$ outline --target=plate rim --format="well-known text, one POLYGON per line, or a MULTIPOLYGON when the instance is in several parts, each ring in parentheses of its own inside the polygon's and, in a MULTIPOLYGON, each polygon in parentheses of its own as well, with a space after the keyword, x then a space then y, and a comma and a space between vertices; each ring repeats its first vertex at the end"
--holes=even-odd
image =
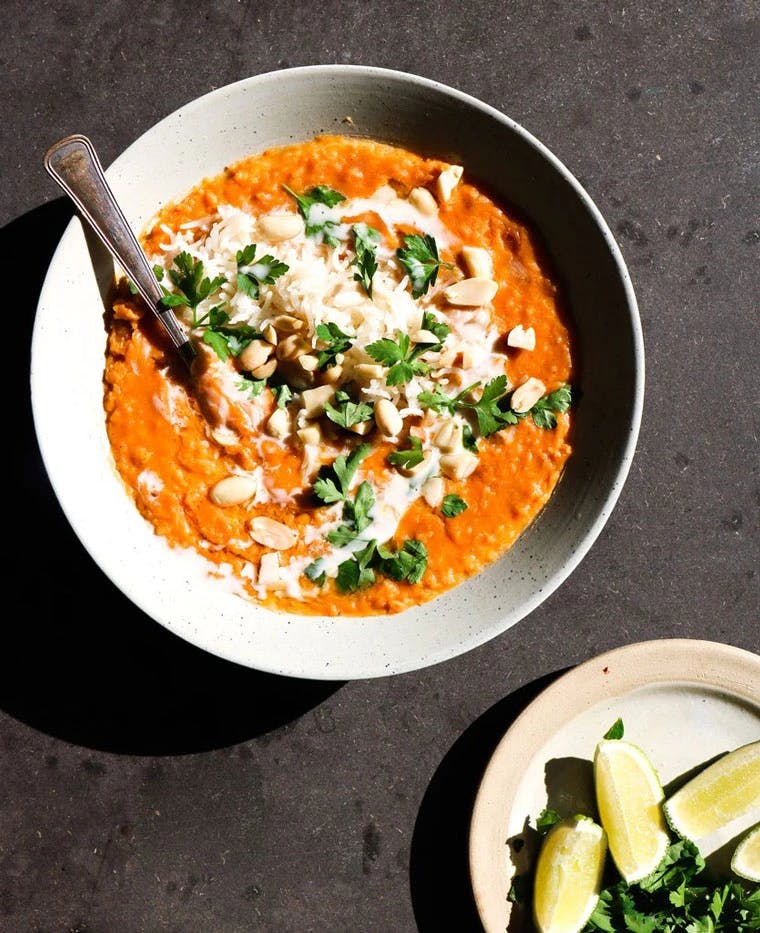
MULTIPOLYGON (((503 766, 515 744, 523 749, 527 743, 530 760, 558 730, 556 709, 563 709, 562 723, 566 723, 608 697, 619 697, 651 684, 691 684, 721 690, 760 708, 760 688, 752 688, 753 683, 760 684, 760 656, 737 646, 707 640, 683 638, 663 638, 634 643, 609 650, 578 664, 547 687, 523 710, 499 740, 485 768, 475 796, 468 840, 468 860, 472 895, 483 929, 488 933, 496 929, 489 921, 482 895, 477 892, 484 887, 480 841, 488 824, 493 784, 497 781, 501 787, 500 808, 504 809, 504 799, 513 800, 521 782, 521 772, 503 766), (678 669, 678 677, 668 674, 678 669)), ((499 933, 503 933, 503 924, 499 924, 499 933)))
MULTIPOLYGON (((231 647, 214 643, 199 631, 192 639, 174 627, 145 595, 123 587, 121 579, 112 575, 113 566, 101 559, 100 550, 89 543, 87 531, 73 513, 64 490, 51 467, 56 459, 37 430, 39 409, 44 392, 40 382, 44 378, 37 366, 39 329, 35 321, 31 352, 30 381, 35 428, 45 470, 57 499, 74 533, 97 565, 127 598, 155 621, 196 646, 225 659, 273 674, 323 680, 372 678, 414 671, 449 660, 488 642, 531 613, 565 582, 594 545, 616 506, 633 461, 641 425, 645 385, 645 355, 642 326, 634 289, 622 252, 599 208, 565 164, 527 129, 506 114, 475 97, 443 83, 408 72, 362 65, 327 64, 302 66, 256 74, 218 88, 186 102, 148 128, 118 155, 106 172, 107 178, 117 173, 134 148, 164 124, 234 94, 288 77, 318 76, 325 79, 351 74, 405 82, 435 91, 469 107, 508 127, 538 153, 571 188, 599 231, 621 280, 632 343, 633 371, 631 418, 624 441, 615 453, 616 464, 607 493, 588 529, 554 572, 518 608, 499 616, 492 624, 439 647, 377 665, 371 657, 336 667, 314 668, 307 659, 290 656, 273 663, 257 659, 255 665, 239 657, 231 647)), ((38 300, 37 312, 48 303, 54 277, 66 244, 75 235, 79 222, 75 216, 68 225, 51 259, 38 300)))

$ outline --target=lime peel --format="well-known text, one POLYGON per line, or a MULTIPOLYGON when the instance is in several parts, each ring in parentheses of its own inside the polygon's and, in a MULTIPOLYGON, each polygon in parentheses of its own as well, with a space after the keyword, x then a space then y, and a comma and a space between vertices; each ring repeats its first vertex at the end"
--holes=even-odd
POLYGON ((731 860, 731 869, 738 876, 752 882, 760 883, 760 824, 758 824, 744 837, 737 847, 731 860))

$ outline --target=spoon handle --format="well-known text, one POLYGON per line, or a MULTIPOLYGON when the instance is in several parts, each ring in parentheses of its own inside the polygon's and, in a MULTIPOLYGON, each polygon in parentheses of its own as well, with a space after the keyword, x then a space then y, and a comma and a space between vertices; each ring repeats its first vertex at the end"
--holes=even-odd
POLYGON ((69 196, 100 239, 134 284, 137 290, 162 323, 173 343, 186 363, 190 364, 195 355, 195 350, 179 324, 172 310, 159 305, 162 291, 147 259, 119 206, 106 180, 96 152, 90 140, 83 135, 72 135, 61 140, 50 147, 44 158, 44 164, 48 173, 69 196))

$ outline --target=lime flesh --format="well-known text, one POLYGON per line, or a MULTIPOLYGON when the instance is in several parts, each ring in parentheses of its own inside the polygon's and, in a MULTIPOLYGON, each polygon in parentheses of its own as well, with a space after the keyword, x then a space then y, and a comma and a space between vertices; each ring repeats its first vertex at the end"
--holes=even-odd
POLYGON ((760 825, 758 823, 738 845, 731 860, 731 868, 734 873, 745 879, 760 884, 760 825))
POLYGON ((669 824, 680 837, 695 841, 755 810, 760 811, 760 740, 735 750, 708 767, 676 792, 664 805, 664 812, 669 824))
POLYGON ((621 875, 628 884, 641 880, 653 872, 663 859, 669 844, 669 838, 661 807, 664 795, 657 773, 644 752, 636 746, 624 741, 604 740, 597 747, 594 759, 594 771, 597 802, 602 825, 607 835, 610 852, 621 875))
POLYGON ((539 933, 578 933, 585 926, 597 902, 601 886, 606 850, 605 834, 602 828, 586 817, 574 817, 562 821, 554 826, 544 841, 537 863, 534 893, 534 917, 539 933))

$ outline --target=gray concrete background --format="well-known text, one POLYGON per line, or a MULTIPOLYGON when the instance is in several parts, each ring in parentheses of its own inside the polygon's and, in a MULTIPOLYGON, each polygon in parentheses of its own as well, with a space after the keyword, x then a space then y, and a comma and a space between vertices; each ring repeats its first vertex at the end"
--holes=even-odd
POLYGON ((668 635, 707 638, 758 651, 758 310, 760 290, 759 8, 756 2, 452 2, 290 2, 6 2, 4 12, 0 220, 5 270, 5 358, 14 378, 10 414, 11 501, 24 509, 6 590, 20 605, 5 617, 0 665, 0 931, 467 931, 475 928, 468 892, 464 848, 472 793, 491 748, 513 717, 554 673, 615 645, 668 635), (120 597, 84 554, 54 502, 33 443, 26 388, 29 329, 41 277, 70 211, 43 174, 40 158, 49 142, 77 130, 93 137, 106 163, 161 117, 199 94, 250 74, 293 65, 330 62, 363 63, 408 70, 452 84, 505 111, 544 141, 585 184, 619 238, 639 295, 647 348, 648 378, 644 423, 636 461, 619 505, 597 544, 570 580, 537 611, 494 642, 442 666, 391 679, 347 684, 310 685, 258 675, 205 656, 164 632, 120 597))

